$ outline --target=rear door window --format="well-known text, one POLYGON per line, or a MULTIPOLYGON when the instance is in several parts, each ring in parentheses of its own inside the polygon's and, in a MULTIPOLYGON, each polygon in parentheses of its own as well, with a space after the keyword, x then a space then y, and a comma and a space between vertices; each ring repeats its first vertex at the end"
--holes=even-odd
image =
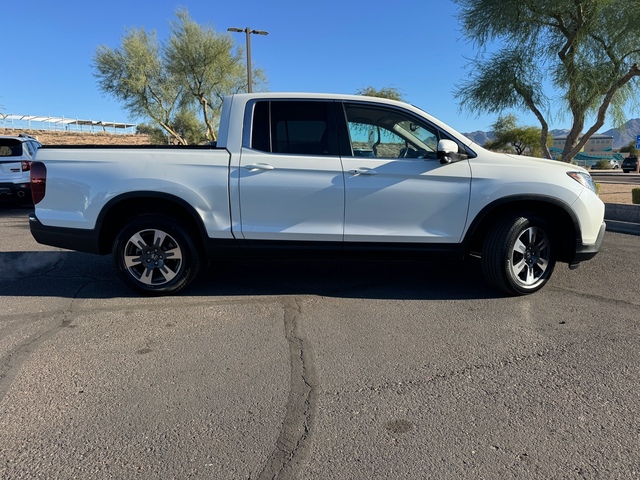
POLYGON ((271 153, 305 155, 338 155, 337 143, 334 137, 334 102, 318 101, 277 100, 279 101, 259 101, 255 104, 253 117, 251 139, 251 148, 262 151, 271 153))

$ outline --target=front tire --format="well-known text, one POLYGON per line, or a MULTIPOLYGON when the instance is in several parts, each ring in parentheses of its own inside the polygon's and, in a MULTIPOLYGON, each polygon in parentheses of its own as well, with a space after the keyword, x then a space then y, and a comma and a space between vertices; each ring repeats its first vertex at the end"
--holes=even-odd
POLYGON ((116 237, 113 247, 114 260, 119 274, 125 284, 135 291, 145 295, 160 295, 175 294, 187 286, 198 274, 200 267, 200 255, 187 230, 178 222, 162 215, 142 215, 131 220, 116 237))
POLYGON ((541 219, 533 215, 519 216, 506 217, 496 223, 485 239, 482 251, 482 266, 483 272, 488 282, 498 289, 511 295, 523 295, 536 292, 546 284, 552 274, 555 264, 555 246, 549 225, 541 219))

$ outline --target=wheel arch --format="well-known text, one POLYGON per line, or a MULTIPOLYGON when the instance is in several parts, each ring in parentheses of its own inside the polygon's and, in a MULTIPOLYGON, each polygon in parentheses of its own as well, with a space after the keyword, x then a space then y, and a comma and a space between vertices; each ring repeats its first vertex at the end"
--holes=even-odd
POLYGON ((580 227, 578 218, 567 204, 552 197, 527 195, 525 196, 510 196, 495 201, 487 205, 476 215, 467 232, 464 242, 466 255, 479 253, 482 248, 482 244, 490 228, 507 215, 530 214, 537 215, 549 223, 553 234, 558 240, 557 260, 563 262, 570 262, 575 255, 576 241, 579 237, 580 227))
POLYGON ((159 214, 174 218, 193 235, 193 241, 199 249, 203 250, 203 241, 206 231, 202 220, 194 208, 186 201, 173 195, 160 192, 146 191, 126 193, 113 198, 105 206, 98 217, 96 225, 99 232, 99 254, 110 254, 114 240, 121 229, 134 217, 144 214, 159 214))

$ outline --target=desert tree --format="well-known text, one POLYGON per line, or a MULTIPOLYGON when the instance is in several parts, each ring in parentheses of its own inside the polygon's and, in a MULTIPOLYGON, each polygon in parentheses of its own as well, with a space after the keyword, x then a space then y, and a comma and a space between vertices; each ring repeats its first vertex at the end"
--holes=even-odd
POLYGON ((136 126, 136 134, 145 135, 149 137, 152 144, 167 144, 169 139, 166 131, 158 126, 145 123, 138 123, 136 126))
POLYGON ((626 145, 621 148, 620 147, 620 152, 623 153, 628 153, 632 155, 637 155, 638 151, 636 148, 636 142, 637 141, 633 140, 626 145))
POLYGON ((539 141, 541 137, 541 129, 533 126, 523 126, 518 124, 517 116, 509 114, 504 116, 500 116, 496 122, 491 126, 494 134, 494 139, 485 143, 484 147, 491 150, 508 150, 513 151, 518 155, 522 155, 527 154, 533 156, 541 156, 542 152, 540 146, 539 141))
POLYGON ((154 121, 181 144, 186 144, 186 140, 179 135, 171 126, 180 99, 184 93, 184 89, 167 70, 161 59, 160 49, 155 32, 148 33, 141 29, 129 29, 123 37, 121 47, 113 49, 103 45, 98 47, 94 57, 94 73, 98 80, 99 87, 105 94, 113 96, 124 104, 125 109, 135 118, 144 117, 154 121))
MULTIPOLYGON (((192 130, 194 124, 190 116, 196 107, 205 130, 204 138, 215 140, 216 121, 224 96, 247 90, 246 71, 242 68, 244 52, 240 47, 236 48, 230 35, 216 33, 212 27, 203 27, 191 20, 186 9, 179 9, 176 13, 176 19, 171 24, 171 35, 167 42, 159 43, 155 32, 148 33, 141 29, 131 29, 126 32, 119 47, 98 46, 93 59, 94 74, 103 93, 113 96, 120 101, 132 116, 146 118, 156 123, 172 137, 176 143, 185 144, 189 143, 176 126, 187 126, 191 139, 198 137, 192 130)), ((258 86, 264 85, 266 81, 264 74, 260 69, 255 69, 254 74, 258 86)))
POLYGON ((541 124, 540 147, 546 157, 550 157, 547 145, 548 125, 554 111, 561 117, 570 116, 571 125, 562 156, 563 161, 570 162, 586 143, 604 124, 609 112, 617 124, 623 124, 626 109, 637 106, 640 71, 640 36, 637 31, 640 20, 640 2, 624 0, 453 0, 461 6, 461 19, 464 33, 479 49, 478 56, 471 61, 470 76, 456 86, 455 94, 462 108, 501 114, 505 109, 530 110, 541 124))
MULTIPOLYGON (((212 26, 201 26, 190 18, 186 9, 179 9, 176 14, 176 20, 171 23, 171 36, 164 51, 164 56, 169 73, 185 88, 186 94, 182 97, 183 105, 196 104, 201 112, 201 116, 206 126, 206 132, 208 140, 215 140, 215 120, 219 115, 224 96, 248 90, 243 48, 235 48, 234 40, 227 34, 218 34, 212 26)), ((262 69, 252 69, 255 90, 258 91, 267 83, 262 69)))
POLYGON ((207 134, 207 130, 204 125, 204 124, 199 118, 195 110, 186 108, 181 108, 176 114, 173 120, 172 127, 179 133, 182 138, 186 139, 188 144, 200 144, 204 142, 211 141, 211 139, 207 134))
MULTIPOLYGON (((176 133, 183 139, 185 144, 200 144, 207 141, 204 125, 198 118, 196 112, 186 109, 180 109, 173 117, 169 125, 172 131, 176 133)), ((175 135, 168 135, 167 130, 151 124, 141 123, 136 126, 136 133, 141 134, 148 135, 153 144, 172 144, 180 143, 175 135)))
POLYGON ((404 98, 400 90, 394 87, 384 87, 377 89, 372 86, 367 86, 360 89, 356 91, 356 95, 384 98, 400 101, 404 101, 404 98))

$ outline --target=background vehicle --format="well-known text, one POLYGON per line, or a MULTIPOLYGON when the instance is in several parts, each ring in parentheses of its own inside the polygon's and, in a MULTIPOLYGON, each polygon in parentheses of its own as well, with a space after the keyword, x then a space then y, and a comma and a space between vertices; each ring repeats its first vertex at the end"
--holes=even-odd
POLYGON ((30 176, 30 171, 31 163, 36 152, 41 145, 35 138, 21 133, 19 136, 0 136, 0 199, 17 201, 23 203, 31 203, 30 176))
POLYGON ((630 156, 624 159, 621 167, 624 173, 635 172, 639 171, 638 170, 638 157, 636 156, 630 156))
POLYGON ((495 287, 514 296, 536 292, 549 280, 556 262, 565 262, 573 267, 597 254, 604 232, 604 206, 586 169, 558 162, 489 152, 417 107, 385 99, 358 96, 282 93, 230 95, 223 102, 217 146, 171 147, 70 148, 44 147, 39 151, 31 173, 35 212, 30 218, 31 231, 39 243, 99 254, 113 253, 118 272, 129 286, 142 294, 173 294, 189 284, 208 260, 251 255, 334 255, 361 256, 398 255, 461 258, 480 256, 485 277, 495 287))
POLYGON ((619 162, 617 160, 613 159, 609 159, 609 160, 604 159, 596 162, 590 166, 591 171, 592 170, 609 169, 615 169, 613 170, 620 168, 619 162))

